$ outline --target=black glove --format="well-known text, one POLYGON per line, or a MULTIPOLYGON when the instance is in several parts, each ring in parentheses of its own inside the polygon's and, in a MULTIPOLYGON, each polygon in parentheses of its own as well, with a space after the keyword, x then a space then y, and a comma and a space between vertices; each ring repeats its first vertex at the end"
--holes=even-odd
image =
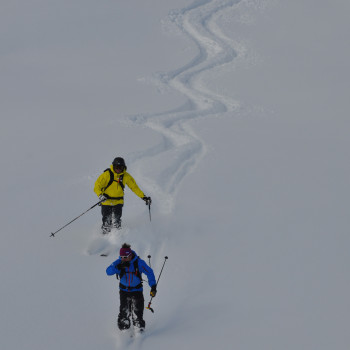
POLYGON ((144 196, 142 199, 145 201, 146 205, 150 205, 152 201, 151 198, 151 197, 144 196))
POLYGON ((125 268, 130 266, 130 262, 128 261, 124 261, 126 262, 122 262, 116 265, 116 268, 121 271, 125 269, 125 268))
POLYGON ((123 261, 116 266, 116 267, 118 270, 125 269, 125 268, 130 266, 130 261, 123 261))
POLYGON ((115 266, 119 271, 120 269, 120 271, 124 269, 124 267, 122 263, 120 263, 115 266))
POLYGON ((156 287, 156 285, 153 285, 151 288, 150 295, 151 297, 155 297, 157 292, 156 287))

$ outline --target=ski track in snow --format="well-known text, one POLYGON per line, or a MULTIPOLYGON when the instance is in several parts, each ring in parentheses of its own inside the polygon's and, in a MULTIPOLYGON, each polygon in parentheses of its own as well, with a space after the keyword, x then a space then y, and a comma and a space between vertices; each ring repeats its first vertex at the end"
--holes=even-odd
POLYGON ((140 114, 127 117, 127 124, 147 127, 159 133, 162 137, 162 142, 150 149, 134 154, 128 159, 137 164, 134 171, 136 178, 142 177, 146 188, 158 202, 163 202, 161 210, 165 213, 170 213, 173 207, 175 194, 184 177, 192 171, 205 154, 206 150, 205 144, 195 133, 191 127, 190 123, 197 119, 205 117, 215 117, 238 109, 238 102, 230 98, 216 94, 201 82, 201 77, 207 76, 212 71, 230 63, 237 57, 238 53, 234 48, 234 42, 225 36, 217 25, 217 19, 224 11, 237 4, 242 0, 197 0, 186 8, 169 11, 168 20, 177 26, 194 44, 198 50, 197 55, 187 64, 173 71, 154 74, 155 84, 176 90, 186 97, 187 103, 179 108, 161 113, 147 114, 140 114), (153 160, 162 165, 163 169, 160 173, 152 174, 152 169, 147 169, 153 160), (141 175, 148 173, 147 177, 141 175))
MULTIPOLYGON (((229 9, 241 2, 241 0, 198 0, 183 9, 170 11, 167 20, 173 25, 195 45, 197 53, 188 63, 181 67, 169 72, 154 74, 155 85, 176 90, 186 97, 187 103, 175 109, 163 112, 148 114, 138 114, 127 117, 125 123, 132 126, 138 126, 150 128, 160 134, 162 141, 150 149, 132 154, 128 157, 128 161, 133 164, 133 176, 137 179, 143 178, 142 186, 153 197, 156 210, 164 214, 172 213, 176 194, 183 180, 197 165, 206 153, 206 145, 195 133, 191 126, 192 122, 202 118, 217 117, 226 113, 236 111, 239 107, 238 102, 228 97, 213 92, 202 82, 202 78, 217 74, 220 69, 233 62, 240 52, 234 48, 235 43, 223 34, 217 23, 224 11, 229 9), (153 172, 152 165, 156 163, 157 173, 153 172)), ((141 233, 137 224, 128 229, 121 235, 113 232, 107 237, 93 237, 88 245, 86 254, 113 253, 129 234, 131 229, 134 240, 138 242, 137 237, 141 239, 148 230, 148 241, 137 248, 142 252, 158 251, 157 256, 153 258, 155 263, 160 262, 163 254, 167 254, 162 243, 157 238, 157 232, 143 225, 141 233)))

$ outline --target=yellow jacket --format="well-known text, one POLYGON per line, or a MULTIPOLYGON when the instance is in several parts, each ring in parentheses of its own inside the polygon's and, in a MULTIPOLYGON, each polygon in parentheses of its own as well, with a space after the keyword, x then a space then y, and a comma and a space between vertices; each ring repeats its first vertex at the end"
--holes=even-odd
MULTIPOLYGON (((114 180, 112 184, 105 190, 110 180, 110 172, 108 171, 103 172, 98 178, 95 183, 94 190, 98 197, 102 194, 106 194, 110 197, 124 197, 124 192, 123 188, 126 184, 138 197, 142 198, 146 195, 141 191, 133 177, 127 172, 124 170, 122 173, 118 174, 114 171, 112 164, 110 168, 114 176, 114 180), (122 187, 118 180, 122 174, 123 176, 122 182, 124 186, 122 187)), ((113 206, 119 204, 123 204, 124 202, 123 198, 118 199, 108 199, 100 204, 113 206)))

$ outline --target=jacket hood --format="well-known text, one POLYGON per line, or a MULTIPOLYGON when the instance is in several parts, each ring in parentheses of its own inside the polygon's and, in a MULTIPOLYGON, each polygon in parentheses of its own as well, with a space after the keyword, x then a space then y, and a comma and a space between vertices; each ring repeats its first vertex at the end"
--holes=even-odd
POLYGON ((138 256, 134 250, 132 250, 133 257, 130 262, 133 263, 138 257, 138 256))

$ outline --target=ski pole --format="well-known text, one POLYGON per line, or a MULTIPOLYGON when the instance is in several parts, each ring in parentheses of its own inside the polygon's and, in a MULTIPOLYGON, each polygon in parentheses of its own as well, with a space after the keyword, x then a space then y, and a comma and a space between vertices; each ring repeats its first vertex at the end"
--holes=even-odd
MULTIPOLYGON (((165 258, 161 271, 157 280, 156 286, 158 287, 158 283, 160 278, 165 264, 167 259, 169 258, 166 255, 165 258)), ((154 312, 153 308, 151 308, 151 304, 153 297, 152 296, 146 308, 147 309, 149 309, 153 314, 154 312)))
POLYGON ((150 262, 151 255, 148 255, 149 263, 150 268, 151 266, 151 260, 150 262))
POLYGON ((150 220, 151 222, 151 208, 150 210, 151 206, 151 198, 148 203, 149 210, 149 214, 150 220))
POLYGON ((52 233, 51 233, 50 237, 55 237, 56 232, 57 233, 70 224, 86 213, 90 210, 94 208, 96 206, 103 202, 105 200, 102 200, 98 202, 91 207, 87 210, 72 220, 62 227, 56 231, 52 233))

